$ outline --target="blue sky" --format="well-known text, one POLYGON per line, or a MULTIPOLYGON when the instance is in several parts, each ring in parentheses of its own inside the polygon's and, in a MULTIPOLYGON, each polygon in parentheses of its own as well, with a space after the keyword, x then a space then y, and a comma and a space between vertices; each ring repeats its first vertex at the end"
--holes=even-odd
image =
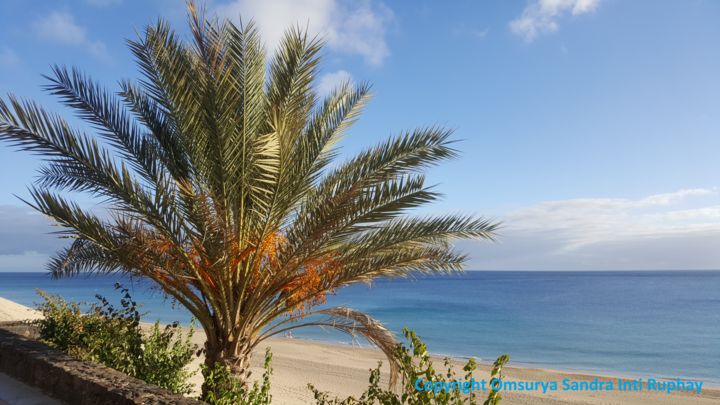
MULTIPOLYGON (((342 143, 347 155, 401 130, 436 123, 455 128, 462 157, 431 171, 429 178, 446 196, 430 212, 471 212, 503 220, 505 225, 498 243, 461 243, 471 255, 470 269, 720 269, 720 165, 717 158, 720 142, 720 1, 533 0, 432 2, 412 1, 277 0, 214 0, 208 8, 226 18, 256 19, 271 49, 286 26, 299 22, 326 39, 325 59, 317 85, 320 92, 342 79, 373 82, 375 96, 362 119, 342 143)), ((117 0, 35 1, 5 0, 0 18, 0 91, 37 99, 53 110, 66 111, 40 89, 52 63, 78 66, 108 86, 137 75, 124 41, 161 15, 184 31, 184 2, 167 0, 117 0)), ((39 270, 50 252, 63 244, 46 235, 51 230, 43 219, 27 211, 12 194, 25 195, 38 161, 0 145, 0 270, 39 270)))

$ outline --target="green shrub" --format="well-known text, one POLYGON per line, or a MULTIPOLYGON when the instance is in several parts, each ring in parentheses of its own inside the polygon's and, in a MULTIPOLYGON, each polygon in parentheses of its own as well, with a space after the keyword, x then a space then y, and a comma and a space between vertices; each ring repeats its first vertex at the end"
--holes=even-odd
POLYGON ((128 290, 116 284, 116 288, 122 291, 121 308, 116 308, 100 295, 96 296, 100 304, 92 304, 87 313, 83 313, 79 303, 68 303, 60 297, 37 291, 45 301, 38 307, 44 316, 39 322, 40 337, 47 344, 84 360, 100 363, 129 375, 164 388, 174 393, 186 394, 190 392, 192 387, 187 381, 192 374, 185 369, 192 360, 197 347, 191 343, 193 327, 185 334, 176 322, 163 328, 156 322, 148 332, 143 332, 140 323, 139 305, 131 298, 128 290))
POLYGON ((191 341, 193 329, 184 334, 178 328, 177 324, 167 325, 163 328, 156 322, 150 332, 144 336, 142 355, 142 360, 139 364, 137 377, 148 382, 162 387, 176 393, 191 393, 191 387, 187 381, 195 373, 187 371, 187 366, 191 363, 197 348, 191 341))
POLYGON ((271 403, 270 386, 270 378, 272 374, 271 361, 273 357, 269 348, 265 352, 264 371, 262 382, 254 382, 252 388, 248 389, 238 380, 232 376, 230 370, 225 366, 219 363, 215 364, 214 368, 210 369, 204 365, 201 367, 207 394, 201 399, 211 405, 234 405, 238 404, 249 405, 267 405, 271 403))
POLYGON ((50 346, 66 352, 72 352, 83 345, 82 341, 84 334, 85 324, 90 318, 83 319, 82 313, 78 303, 69 303, 56 296, 52 296, 41 290, 37 290, 39 295, 44 299, 44 303, 40 304, 38 308, 43 314, 43 318, 38 323, 40 336, 43 341, 50 346))
MULTIPOLYGON (((318 405, 372 405, 376 404, 389 405, 445 405, 476 404, 478 400, 476 390, 465 394, 460 390, 442 391, 438 392, 419 390, 415 389, 415 384, 418 379, 431 382, 450 382, 457 381, 458 377, 447 357, 444 361, 445 373, 440 373, 435 370, 432 360, 424 343, 411 331, 406 328, 403 332, 410 347, 400 344, 396 348, 395 356, 399 363, 401 378, 401 385, 399 391, 385 389, 380 386, 381 363, 370 373, 369 386, 359 398, 349 397, 344 399, 331 397, 328 393, 320 391, 311 384, 307 387, 312 391, 318 405)), ((509 355, 502 355, 495 361, 490 379, 497 378, 502 378, 502 368, 509 360, 509 355)), ((470 381, 477 366, 475 359, 470 359, 462 369, 464 381, 470 381)), ((483 405, 498 405, 501 399, 499 392, 492 390, 483 405)))
MULTIPOLYGON (((191 388, 187 381, 191 374, 186 369, 197 347, 191 343, 193 328, 185 335, 176 323, 162 328, 156 322, 149 332, 143 333, 140 327, 140 315, 137 304, 132 300, 127 290, 117 286, 123 294, 120 309, 116 309, 103 297, 97 295, 100 305, 92 304, 88 313, 83 313, 79 303, 69 303, 59 297, 39 291, 45 302, 38 307, 45 317, 39 321, 40 338, 49 345, 83 359, 98 362, 176 393, 189 393, 191 388)), ((477 391, 464 394, 459 390, 436 392, 415 390, 415 383, 418 379, 434 382, 451 382, 459 379, 448 358, 444 360, 445 373, 436 372, 426 346, 413 331, 405 329, 404 334, 409 346, 397 345, 395 355, 400 367, 401 383, 398 392, 381 387, 381 362, 370 374, 368 387, 359 398, 335 398, 308 383, 318 405, 454 405, 478 403, 477 391)), ((233 377, 229 369, 218 363, 211 369, 203 365, 201 369, 207 394, 202 400, 211 405, 267 405, 271 404, 270 385, 272 354, 268 348, 265 355, 263 378, 249 388, 233 377)), ((502 378, 502 368, 510 358, 504 354, 495 362, 490 378, 502 378)), ((471 380, 477 365, 471 358, 462 369, 465 382, 471 380)), ((498 391, 491 391, 483 405, 498 405, 501 399, 498 391)))

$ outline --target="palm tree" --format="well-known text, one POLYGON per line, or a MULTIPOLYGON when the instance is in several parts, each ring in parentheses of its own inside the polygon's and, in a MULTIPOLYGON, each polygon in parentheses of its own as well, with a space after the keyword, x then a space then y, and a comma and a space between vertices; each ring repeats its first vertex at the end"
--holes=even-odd
POLYGON ((189 4, 190 41, 182 41, 164 21, 147 27, 137 40, 128 41, 143 77, 138 81, 121 81, 119 93, 109 92, 77 70, 54 66, 46 88, 87 122, 95 137, 72 128, 65 120, 34 103, 11 96, 0 102, 0 138, 18 149, 40 155, 44 162, 28 204, 52 219, 73 242, 52 259, 48 268, 55 278, 86 272, 119 272, 147 278, 188 309, 207 334, 206 365, 225 364, 243 381, 247 381, 251 351, 260 341, 303 326, 325 326, 364 336, 391 357, 394 344, 393 335, 371 316, 348 308, 319 306, 328 294, 348 284, 425 273, 461 271, 465 257, 449 244, 453 238, 492 238, 496 224, 484 219, 458 215, 410 216, 408 211, 437 199, 438 194, 426 185, 422 169, 454 156, 448 130, 438 127, 420 128, 394 137, 336 164, 336 143, 358 117, 370 94, 368 85, 341 84, 321 102, 313 89, 322 42, 298 29, 288 30, 268 66, 256 27, 211 19, 189 4), (60 192, 86 193, 102 201, 102 213, 89 211, 60 192))

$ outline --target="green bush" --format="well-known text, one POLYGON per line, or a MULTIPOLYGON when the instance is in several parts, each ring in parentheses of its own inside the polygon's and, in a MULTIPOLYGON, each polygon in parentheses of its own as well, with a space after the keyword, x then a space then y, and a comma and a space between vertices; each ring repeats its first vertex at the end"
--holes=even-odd
MULTIPOLYGON (((395 356, 398 362, 401 376, 401 388, 397 391, 385 389, 380 386, 381 363, 370 373, 369 386, 359 398, 349 397, 344 399, 331 397, 328 393, 320 391, 311 384, 307 387, 312 391, 318 405, 372 405, 376 404, 389 405, 445 405, 476 404, 479 399, 475 390, 465 394, 460 389, 440 392, 417 390, 414 385, 418 379, 423 381, 448 383, 459 380, 448 358, 444 359, 445 373, 439 373, 435 368, 425 345, 412 330, 404 329, 404 335, 410 347, 400 344, 396 348, 395 356)), ((495 361, 490 380, 494 378, 502 378, 502 368, 509 360, 509 355, 502 355, 495 361)), ((470 359, 462 369, 464 381, 470 381, 477 366, 475 359, 470 359)), ((501 399, 499 392, 491 390, 483 405, 498 405, 501 399)))
POLYGON ((44 316, 39 322, 40 337, 47 344, 84 360, 100 363, 129 375, 164 388, 174 393, 185 394, 190 393, 192 386, 187 382, 192 373, 187 372, 186 367, 192 360, 197 347, 191 343, 193 327, 185 334, 176 322, 163 328, 156 322, 149 331, 143 332, 140 323, 141 316, 138 310, 138 304, 132 300, 128 290, 116 284, 116 288, 122 291, 121 308, 116 308, 100 295, 96 296, 100 304, 92 304, 87 313, 83 313, 80 303, 68 303, 60 297, 37 290, 45 302, 38 306, 44 316))
MULTIPOLYGON (((45 302, 38 307, 45 317, 39 321, 41 339, 51 346, 83 359, 98 362, 176 393, 189 393, 191 388, 187 381, 191 374, 186 369, 197 347, 191 343, 192 329, 185 335, 176 323, 162 328, 156 322, 149 332, 143 333, 140 327, 140 315, 137 304, 132 300, 127 290, 117 286, 123 294, 120 309, 116 309, 105 298, 98 296, 101 305, 93 304, 87 313, 83 313, 79 303, 69 303, 59 297, 39 291, 45 302)), ((398 344, 395 354, 401 377, 400 387, 397 391, 380 387, 381 364, 370 373, 368 387, 359 398, 335 398, 308 383, 318 405, 444 405, 477 404, 479 399, 475 391, 464 394, 459 390, 437 392, 416 390, 415 381, 446 382, 458 381, 458 377, 448 358, 444 362, 445 373, 436 370, 425 345, 412 330, 405 329, 404 334, 409 346, 398 344)), ((229 369, 221 364, 216 364, 214 368, 201 367, 207 394, 202 400, 211 405, 267 405, 271 404, 270 385, 272 354, 268 348, 265 355, 263 378, 249 388, 233 377, 229 369)), ((503 354, 495 363, 489 379, 502 378, 502 368, 510 358, 503 354)), ((471 358, 462 369, 464 381, 471 380, 478 364, 471 358)), ((483 405, 498 405, 501 399, 498 391, 490 391, 483 405)))
POLYGON ((220 363, 216 363, 214 368, 210 369, 204 365, 201 367, 207 394, 201 399, 211 405, 234 405, 238 404, 249 405, 267 405, 271 403, 270 386, 270 377, 272 374, 271 362, 272 356, 270 349, 268 348, 265 355, 264 366, 265 371, 263 375, 262 382, 254 382, 252 388, 248 389, 238 380, 232 376, 229 369, 220 363))

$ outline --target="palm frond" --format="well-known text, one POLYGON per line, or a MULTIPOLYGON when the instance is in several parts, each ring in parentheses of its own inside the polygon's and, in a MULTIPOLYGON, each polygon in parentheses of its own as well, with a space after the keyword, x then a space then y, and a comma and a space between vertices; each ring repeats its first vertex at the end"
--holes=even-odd
POLYGON ((380 349, 386 356, 390 365, 390 383, 391 387, 395 385, 399 376, 399 364, 394 354, 398 343, 393 333, 378 321, 372 317, 360 311, 345 307, 332 307, 290 318, 277 324, 265 331, 257 341, 261 341, 270 337, 279 335, 295 329, 307 327, 326 327, 335 329, 354 337, 361 336, 380 349), (301 323, 293 323, 305 318, 319 315, 320 319, 301 323))
POLYGON ((70 246, 65 248, 58 252, 48 263, 47 268, 53 278, 57 279, 77 275, 81 273, 110 273, 123 270, 123 267, 117 262, 116 258, 109 254, 107 249, 104 249, 95 244, 83 239, 76 239, 70 246))
POLYGON ((56 65, 52 68, 54 76, 45 76, 51 83, 45 88, 52 94, 58 96, 69 106, 77 111, 79 117, 92 124, 99 134, 109 141, 115 146, 123 158, 133 164, 133 168, 148 181, 152 183, 159 177, 163 176, 164 168, 158 164, 161 162, 157 153, 158 147, 152 139, 145 136, 140 127, 136 125, 122 105, 119 99, 105 90, 98 83, 93 82, 76 69, 70 70, 56 65))
POLYGON ((342 83, 321 101, 315 91, 322 41, 299 28, 290 28, 268 62, 256 24, 238 25, 209 16, 191 2, 188 7, 190 38, 187 42, 162 20, 147 27, 128 44, 142 77, 121 82, 117 95, 74 68, 53 67, 46 89, 90 125, 87 133, 73 128, 58 115, 11 95, 0 102, 0 140, 19 150, 35 154, 44 161, 29 204, 59 225, 59 235, 74 241, 47 265, 53 277, 63 277, 85 272, 124 272, 150 279, 196 316, 208 336, 207 361, 234 362, 265 337, 302 326, 329 326, 354 335, 362 335, 391 357, 395 346, 392 334, 373 318, 348 308, 320 309, 326 295, 346 285, 383 278, 461 271, 467 257, 451 245, 456 238, 493 239, 499 224, 487 219, 461 215, 413 216, 413 212, 436 200, 441 194, 426 184, 425 169, 456 156, 448 129, 434 126, 407 131, 366 149, 344 162, 337 162, 339 141, 359 116, 370 97, 370 84, 342 83), (109 213, 100 215, 59 193, 84 193, 109 213))

